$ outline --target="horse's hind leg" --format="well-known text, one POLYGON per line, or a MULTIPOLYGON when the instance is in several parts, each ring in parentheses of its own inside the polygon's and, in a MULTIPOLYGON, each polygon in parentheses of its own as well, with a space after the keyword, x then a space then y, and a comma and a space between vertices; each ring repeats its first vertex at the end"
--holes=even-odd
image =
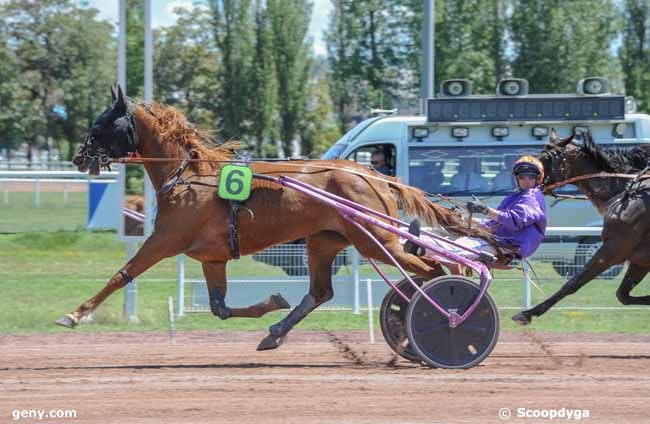
POLYGON ((616 295, 619 301, 624 305, 650 305, 650 296, 631 296, 630 293, 636 286, 647 274, 650 270, 650 267, 646 266, 642 266, 632 263, 630 263, 627 271, 622 282, 617 291, 616 295))
POLYGON ((243 308, 230 308, 225 305, 225 298, 227 289, 226 266, 226 261, 221 261, 217 262, 203 262, 202 265, 210 299, 210 306, 212 313, 222 319, 234 317, 258 318, 269 312, 281 309, 287 309, 291 307, 286 300, 278 293, 270 296, 265 300, 259 303, 243 308))
MULTIPOLYGON (((406 253, 396 237, 391 237, 386 240, 379 239, 382 244, 399 264, 407 271, 426 279, 427 281, 446 274, 439 263, 427 258, 421 258, 409 253, 406 253)), ((372 241, 368 240, 366 242, 360 243, 354 243, 359 251, 360 255, 378 260, 389 265, 394 265, 393 261, 388 258, 384 252, 372 241)), ((363 235, 361 236, 367 238, 367 236, 363 235)))
POLYGON ((301 303, 288 314, 284 319, 270 327, 268 336, 264 338, 258 346, 256 350, 265 350, 277 348, 281 340, 290 330, 313 310, 333 297, 332 280, 332 264, 338 252, 350 244, 341 234, 331 231, 324 231, 306 238, 306 242, 308 257, 308 264, 310 279, 310 289, 308 294, 302 299, 301 303))

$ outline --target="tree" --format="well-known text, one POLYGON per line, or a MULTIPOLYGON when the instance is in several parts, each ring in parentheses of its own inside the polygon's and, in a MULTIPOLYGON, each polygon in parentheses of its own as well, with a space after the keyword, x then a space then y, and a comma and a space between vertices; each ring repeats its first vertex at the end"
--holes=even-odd
MULTIPOLYGON (((20 139, 20 135, 17 130, 16 122, 18 119, 15 108, 12 107, 19 90, 19 86, 17 80, 18 73, 17 61, 7 43, 8 36, 4 30, 4 27, 0 27, 0 104, 3 105, 0 109, 0 149, 6 149, 8 153, 17 146, 20 139)), ((3 12, 0 12, 1 17, 3 12)))
POLYGON ((126 92, 127 96, 136 98, 144 96, 144 11, 144 0, 128 0, 126 11, 126 68, 127 72, 126 79, 126 92))
POLYGON ((332 96, 337 108, 341 128, 345 129, 351 111, 346 111, 346 104, 357 110, 368 110, 372 108, 389 108, 398 103, 411 90, 415 76, 411 71, 413 67, 406 61, 412 58, 411 33, 406 24, 407 18, 413 17, 413 12, 400 0, 381 1, 335 0, 326 37, 329 64, 332 70, 332 96))
POLYGON ((114 83, 117 64, 116 40, 112 38, 113 27, 107 22, 97 21, 97 9, 77 9, 75 14, 63 17, 60 24, 66 28, 66 38, 67 54, 74 59, 71 63, 69 77, 56 83, 62 94, 58 104, 65 109, 65 116, 54 116, 55 124, 59 137, 55 138, 59 151, 64 151, 61 141, 66 140, 69 144, 62 157, 66 160, 71 160, 75 152, 72 145, 80 142, 96 118, 110 103, 109 87, 114 83))
POLYGON ((312 80, 309 87, 309 101, 304 115, 303 126, 301 130, 301 148, 302 154, 312 157, 318 157, 334 143, 341 135, 340 131, 334 118, 332 101, 329 94, 329 85, 326 73, 322 73, 312 80))
POLYGON ((307 96, 307 87, 311 64, 310 49, 312 44, 306 37, 312 9, 312 4, 304 0, 267 0, 267 6, 273 37, 273 54, 278 87, 278 103, 280 126, 280 135, 285 156, 291 156, 293 150, 292 143, 299 129, 301 119, 304 113, 307 96))
POLYGON ((636 98, 638 106, 646 111, 650 109, 650 0, 626 0, 623 6, 624 24, 623 33, 623 42, 620 50, 620 54, 625 85, 626 93, 636 98))
MULTIPOLYGON (((1 20, 7 23, 5 32, 11 60, 10 73, 15 73, 10 91, 12 98, 6 109, 11 111, 15 140, 27 142, 28 146, 28 158, 32 159, 33 147, 49 147, 53 144, 63 150, 62 140, 76 144, 92 121, 107 104, 96 104, 93 100, 99 92, 107 93, 115 63, 115 47, 111 37, 112 26, 96 21, 96 11, 82 11, 70 0, 44 0, 39 2, 28 0, 15 0, 8 3, 1 9, 1 20)), ((68 159, 72 152, 67 148, 68 159)))
POLYGON ((34 147, 43 146, 52 132, 50 112, 56 95, 54 81, 63 78, 70 59, 60 51, 63 46, 56 41, 59 29, 53 25, 53 17, 59 14, 71 13, 71 6, 66 0, 45 0, 39 3, 27 0, 15 0, 5 5, 2 21, 7 23, 8 43, 14 53, 21 74, 13 103, 19 131, 24 134, 24 140, 28 146, 27 156, 31 162, 34 147))
POLYGON ((154 82, 156 97, 160 101, 181 108, 195 122, 207 127, 211 126, 216 118, 214 110, 219 101, 219 88, 216 75, 220 67, 220 56, 211 32, 210 15, 200 8, 189 9, 175 9, 178 18, 175 24, 159 31, 155 36, 156 44, 154 51, 154 82))
POLYGON ((503 54, 501 37, 503 25, 497 19, 498 0, 464 0, 460 1, 447 1, 439 2, 437 8, 436 37, 435 80, 439 82, 447 79, 464 78, 471 80, 477 93, 492 94, 495 88, 497 76, 495 72, 503 54))
POLYGON ((216 108, 218 115, 221 134, 226 139, 239 139, 247 132, 248 120, 250 116, 250 79, 253 51, 253 32, 250 0, 209 0, 209 4, 212 17, 212 32, 221 56, 221 65, 217 72, 220 91, 220 101, 216 108))
POLYGON ((273 54, 272 37, 268 13, 264 8, 261 0, 256 0, 255 5, 255 32, 253 65, 251 69, 251 107, 251 133, 255 140, 255 157, 265 157, 267 152, 264 148, 264 142, 268 139, 273 140, 278 136, 273 124, 277 114, 277 84, 273 54))
POLYGON ((618 12, 608 0, 574 0, 570 2, 551 0, 542 2, 535 0, 515 0, 513 7, 514 12, 511 19, 512 39, 514 46, 513 74, 527 79, 530 83, 532 92, 574 92, 578 80, 590 75, 611 75, 617 73, 617 64, 610 51, 611 43, 616 35, 619 22, 618 12))
POLYGON ((345 132, 351 119, 351 115, 354 109, 353 100, 355 98, 353 86, 357 76, 356 70, 358 65, 353 52, 353 41, 356 36, 356 30, 353 17, 348 11, 348 0, 332 0, 333 7, 329 20, 329 26, 325 34, 327 53, 327 58, 330 70, 330 90, 331 96, 337 116, 337 121, 341 132, 345 132))

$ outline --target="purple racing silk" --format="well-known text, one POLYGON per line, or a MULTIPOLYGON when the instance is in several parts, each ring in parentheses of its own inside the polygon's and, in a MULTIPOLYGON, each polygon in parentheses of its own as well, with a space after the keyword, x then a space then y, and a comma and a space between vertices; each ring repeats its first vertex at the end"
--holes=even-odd
POLYGON ((505 197, 497 208, 499 215, 497 219, 486 220, 484 224, 492 230, 503 246, 515 250, 524 258, 531 256, 543 241, 547 224, 545 199, 539 187, 530 189, 520 190, 505 197))

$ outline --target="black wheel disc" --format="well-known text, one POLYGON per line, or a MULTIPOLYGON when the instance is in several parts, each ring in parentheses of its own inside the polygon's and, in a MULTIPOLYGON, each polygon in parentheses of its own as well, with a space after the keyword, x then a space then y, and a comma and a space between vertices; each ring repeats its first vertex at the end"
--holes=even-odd
MULTIPOLYGON (((448 318, 443 315, 435 308, 418 292, 414 295, 407 310, 406 325, 410 347, 417 352, 421 360, 434 367, 441 368, 469 368, 478 364, 490 354, 497 342, 499 330, 499 317, 497 307, 487 292, 470 317, 456 328, 450 327, 448 318)), ((470 280, 456 276, 443 276, 435 279, 422 290, 446 310, 456 309, 460 316, 469 308, 479 292, 479 287, 470 280)))
MULTIPOLYGON (((382 333, 386 341, 393 351, 409 361, 419 362, 420 358, 417 352, 410 347, 409 345, 405 323, 408 304, 395 290, 391 288, 384 297, 380 310, 380 324, 382 333)), ((397 287, 407 296, 411 299, 416 290, 405 278, 397 283, 397 287)), ((416 276, 411 276, 412 280, 421 287, 423 283, 423 278, 416 276)))

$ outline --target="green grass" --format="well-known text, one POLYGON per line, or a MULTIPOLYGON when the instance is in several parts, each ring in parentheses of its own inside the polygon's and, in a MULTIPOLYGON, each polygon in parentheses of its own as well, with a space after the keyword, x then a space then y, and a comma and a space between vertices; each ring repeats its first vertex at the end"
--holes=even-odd
POLYGON ((69 193, 68 203, 64 205, 63 192, 41 192, 41 203, 39 208, 34 207, 34 193, 26 192, 10 192, 9 197, 9 205, 5 205, 4 202, 0 203, 0 233, 10 233, 44 231, 77 230, 85 227, 87 219, 87 200, 88 194, 79 192, 69 193))
MULTIPOLYGON (((24 333, 69 331, 54 325, 53 321, 73 309, 102 288, 106 281, 125 263, 125 248, 113 232, 94 232, 78 231, 72 232, 5 234, 0 237, 0 333, 24 333)), ((138 279, 138 310, 139 324, 129 324, 122 319, 123 291, 117 292, 97 309, 95 323, 80 326, 77 331, 165 330, 167 326, 167 298, 176 294, 176 263, 174 259, 168 259, 156 265, 138 279)), ((534 322, 532 329, 549 331, 630 332, 647 332, 650 328, 650 309, 631 309, 613 311, 591 310, 553 310, 534 322)), ((259 319, 234 319, 222 321, 209 314, 191 314, 177 321, 177 329, 232 330, 263 330, 283 316, 285 312, 278 312, 259 319)), ((564 300, 557 306, 619 306, 614 294, 623 275, 612 281, 598 280, 587 285, 575 295, 564 300)), ((367 329, 367 317, 346 312, 316 311, 299 324, 300 329, 367 329)), ((497 272, 490 292, 499 307, 522 305, 522 277, 519 271, 497 272)), ((229 264, 228 273, 230 277, 254 276, 276 277, 285 276, 281 269, 244 258, 229 264)), ((542 281, 543 294, 533 290, 533 304, 559 289, 562 282, 548 264, 533 264, 542 281)), ((188 260, 186 273, 188 278, 201 277, 200 263, 188 260)), ((502 324, 505 329, 519 329, 508 319, 516 310, 501 310, 502 324)), ((368 265, 361 268, 361 276, 375 276, 368 265)), ((646 293, 650 291, 647 284, 641 283, 634 293, 646 293)), ((343 267, 338 275, 349 275, 349 269, 343 267)))

